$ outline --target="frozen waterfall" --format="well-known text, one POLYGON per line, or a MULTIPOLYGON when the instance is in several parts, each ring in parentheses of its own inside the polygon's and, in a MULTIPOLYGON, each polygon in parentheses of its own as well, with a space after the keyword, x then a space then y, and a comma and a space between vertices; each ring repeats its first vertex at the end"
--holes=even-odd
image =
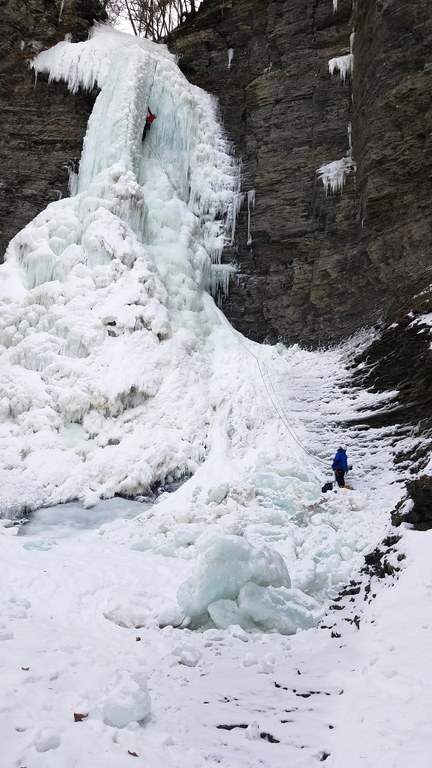
MULTIPOLYGON (((241 200, 238 167, 218 120, 216 105, 209 96, 186 81, 167 48, 98 25, 87 43, 63 42, 37 56, 33 68, 53 80, 64 80, 72 91, 79 88, 98 89, 72 197, 52 203, 11 240, 0 275, 0 515, 11 516, 76 499, 92 510, 99 501, 118 495, 140 499, 158 486, 189 478, 174 494, 163 494, 151 512, 127 527, 119 523, 114 536, 136 550, 187 563, 167 623, 188 620, 193 627, 241 625, 248 631, 260 629, 291 633, 317 623, 324 594, 331 586, 347 579, 370 538, 366 518, 374 521, 375 507, 365 510, 361 493, 321 499, 322 469, 314 454, 328 454, 333 437, 322 426, 333 421, 334 384, 345 376, 339 350, 315 353, 290 347, 253 344, 234 330, 218 309, 206 289, 226 290, 229 268, 219 264, 223 243, 233 241, 235 215, 241 200), (148 105, 157 117, 143 143, 142 132, 148 105)), ((47 552, 43 540, 27 544, 47 552)), ((248 210, 254 205, 254 190, 248 191, 248 210)), ((347 394, 346 412, 356 408, 347 394)))
POLYGON ((101 495, 134 494, 160 482, 194 472, 203 455, 211 407, 203 393, 205 367, 199 342, 211 331, 203 303, 203 289, 226 279, 220 258, 225 239, 231 239, 239 187, 239 171, 216 115, 216 106, 211 97, 185 80, 167 48, 102 26, 97 26, 87 43, 62 42, 39 55, 33 63, 36 72, 48 74, 50 80, 64 80, 73 92, 80 87, 99 90, 86 133, 75 196, 53 203, 12 240, 0 273, 2 370, 0 393, 3 428, 16 449, 7 457, 2 504, 3 514, 82 496, 88 486, 101 495), (140 141, 148 104, 158 116, 146 142, 140 141), (143 415, 160 400, 162 412, 147 422, 143 415), (199 426, 191 413, 200 409, 199 426), (157 423, 159 445, 153 445, 157 423), (50 476, 39 483, 40 472, 50 476), (212 261, 218 273, 212 276, 212 261))

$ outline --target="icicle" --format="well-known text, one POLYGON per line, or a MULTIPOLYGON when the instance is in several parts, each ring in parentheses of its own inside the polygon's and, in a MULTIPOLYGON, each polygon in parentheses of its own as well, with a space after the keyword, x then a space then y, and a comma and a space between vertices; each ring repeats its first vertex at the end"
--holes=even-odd
POLYGON ((69 196, 74 197, 72 196, 76 196, 78 189, 78 173, 72 170, 69 173, 68 186, 69 196))
POLYGON ((335 71, 339 71, 340 80, 343 82, 351 75, 353 67, 353 57, 352 53, 339 57, 336 57, 329 60, 328 65, 331 76, 335 71))
POLYGON ((233 48, 229 48, 228 51, 228 69, 230 69, 234 54, 234 50, 233 48))
POLYGON ((336 12, 338 8, 338 0, 333 0, 333 12, 336 12))
POLYGON ((236 273, 236 267, 231 264, 218 264, 212 266, 211 273, 211 293, 220 306, 222 299, 227 297, 229 293, 229 285, 231 276, 236 273))
POLYGON ((338 160, 323 165, 318 168, 317 173, 319 177, 323 182, 327 196, 328 192, 335 193, 341 192, 344 186, 347 177, 349 173, 356 170, 356 165, 352 156, 353 152, 352 141, 352 125, 350 121, 347 126, 348 144, 348 148, 346 156, 338 160))
POLYGON ((68 170, 68 186, 69 196, 72 197, 76 196, 78 189, 78 164, 74 161, 70 161, 67 165, 62 166, 68 170))
POLYGON ((318 168, 317 173, 319 177, 322 181, 327 195, 329 191, 333 193, 341 192, 344 186, 346 179, 350 172, 355 170, 356 165, 351 156, 347 156, 340 159, 323 165, 318 168))
POLYGON ((61 0, 61 2, 59 14, 58 19, 58 23, 61 23, 62 19, 62 15, 64 7, 64 4, 65 0, 61 0))
POLYGON ((352 125, 351 120, 348 124, 347 128, 348 140, 348 156, 352 158, 352 125))
POLYGON ((253 210, 255 206, 255 190, 249 190, 247 195, 248 215, 248 228, 247 241, 247 245, 251 245, 253 240, 252 238, 250 225, 251 223, 251 210, 253 210))
MULTIPOLYGON (((244 194, 237 190, 233 197, 233 209, 232 213, 231 234, 231 238, 229 242, 230 246, 234 244, 236 225, 238 214, 243 203, 244 199, 244 194)), ((239 185, 240 183, 240 177, 239 179, 239 185)))

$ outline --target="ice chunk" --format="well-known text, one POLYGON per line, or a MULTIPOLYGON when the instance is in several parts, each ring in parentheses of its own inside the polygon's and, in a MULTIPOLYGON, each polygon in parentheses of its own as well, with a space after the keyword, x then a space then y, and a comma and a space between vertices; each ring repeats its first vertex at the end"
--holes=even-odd
POLYGON ((151 712, 151 702, 145 675, 139 672, 131 673, 126 670, 118 670, 104 692, 102 708, 102 717, 105 724, 115 727, 122 728, 133 722, 143 720, 151 712))
POLYGON ((177 595, 179 605, 186 615, 194 617, 204 614, 210 604, 223 599, 234 600, 243 586, 249 581, 262 586, 291 587, 290 578, 285 562, 279 554, 265 546, 255 547, 242 538, 233 536, 219 537, 212 536, 206 539, 198 548, 198 556, 195 570, 189 578, 180 585, 177 595))
POLYGON ((228 493, 229 489, 229 485, 227 483, 223 483, 219 485, 209 489, 207 499, 208 503, 213 503, 220 504, 224 500, 228 493))
POLYGON ((159 593, 154 594, 151 598, 120 589, 113 597, 111 594, 103 613, 104 617, 121 627, 129 628, 134 627, 138 629, 142 627, 173 625, 177 626, 181 624, 184 617, 180 612, 176 603, 159 593))
POLYGON ((246 728, 245 733, 245 737, 249 740, 256 740, 260 738, 260 731, 258 723, 254 721, 246 728))
POLYGON ((277 588, 270 586, 266 588, 253 583, 248 583, 240 591, 238 599, 239 608, 242 615, 249 618, 257 627, 267 630, 275 630, 283 634, 293 634, 299 629, 307 629, 315 626, 321 615, 321 609, 318 603, 312 598, 307 596, 299 590, 282 587, 277 588))
POLYGON ((266 674, 273 674, 274 670, 275 661, 275 657, 273 653, 268 653, 264 655, 264 656, 259 667, 259 672, 266 674))
POLYGON ((222 599, 209 604, 208 609, 210 616, 216 627, 222 629, 226 629, 230 626, 237 625, 244 629, 249 628, 244 625, 245 623, 241 615, 237 604, 235 601, 222 599))
POLYGON ((175 648, 172 652, 172 654, 175 658, 175 663, 184 665, 190 667, 196 667, 200 660, 202 656, 201 652, 192 646, 188 645, 183 646, 175 648))

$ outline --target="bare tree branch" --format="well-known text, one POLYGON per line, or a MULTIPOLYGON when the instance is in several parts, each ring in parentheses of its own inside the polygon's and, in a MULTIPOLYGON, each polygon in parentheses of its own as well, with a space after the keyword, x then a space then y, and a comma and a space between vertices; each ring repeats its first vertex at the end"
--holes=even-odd
POLYGON ((114 23, 122 18, 127 18, 135 35, 149 38, 157 42, 161 40, 174 29, 190 17, 194 15, 202 0, 106 0, 106 5, 109 18, 114 23))

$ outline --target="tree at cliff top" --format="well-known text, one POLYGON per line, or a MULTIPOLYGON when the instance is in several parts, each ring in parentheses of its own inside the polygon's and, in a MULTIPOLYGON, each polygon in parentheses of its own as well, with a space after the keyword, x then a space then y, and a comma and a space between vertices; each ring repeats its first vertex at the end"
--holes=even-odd
POLYGON ((201 0, 107 0, 107 11, 111 20, 115 23, 128 22, 135 36, 146 37, 157 42, 161 40, 170 32, 180 25, 186 18, 195 14, 201 0))

